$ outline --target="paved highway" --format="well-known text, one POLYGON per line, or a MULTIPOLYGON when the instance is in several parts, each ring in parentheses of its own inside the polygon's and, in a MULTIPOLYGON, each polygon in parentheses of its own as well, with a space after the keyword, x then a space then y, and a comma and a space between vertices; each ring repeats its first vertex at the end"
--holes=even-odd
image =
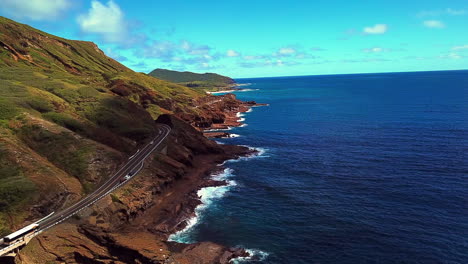
POLYGON ((143 164, 145 160, 163 141, 169 134, 172 129, 166 125, 158 125, 158 133, 154 139, 130 158, 127 163, 123 166, 103 184, 93 192, 75 204, 61 211, 55 213, 51 216, 38 222, 39 226, 39 232, 44 231, 60 223, 89 206, 108 194, 112 191, 128 181, 128 179, 132 177, 136 174, 143 168, 143 164))

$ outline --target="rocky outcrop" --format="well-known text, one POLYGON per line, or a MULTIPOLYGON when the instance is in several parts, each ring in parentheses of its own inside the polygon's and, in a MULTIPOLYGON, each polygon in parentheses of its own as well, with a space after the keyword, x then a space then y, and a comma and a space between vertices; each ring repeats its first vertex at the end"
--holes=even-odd
POLYGON ((90 208, 82 212, 70 222, 58 226, 40 236, 24 249, 17 259, 17 263, 44 263, 48 262, 85 263, 228 263, 231 258, 238 256, 245 255, 244 251, 210 243, 202 243, 188 245, 166 242, 169 235, 185 227, 185 221, 193 215, 195 207, 200 203, 196 194, 197 190, 203 187, 224 184, 209 179, 210 172, 222 161, 251 153, 248 148, 237 146, 219 145, 205 137, 201 132, 174 116, 163 115, 156 121, 172 126, 172 131, 167 140, 167 155, 155 154, 148 160, 144 170, 126 185, 90 208), (37 255, 41 256, 43 262, 36 262, 33 257, 37 255))

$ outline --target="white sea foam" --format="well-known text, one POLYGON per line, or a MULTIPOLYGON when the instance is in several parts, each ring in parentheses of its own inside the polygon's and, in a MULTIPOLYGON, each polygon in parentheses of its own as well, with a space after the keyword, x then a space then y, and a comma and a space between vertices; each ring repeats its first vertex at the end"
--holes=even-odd
POLYGON ((206 130, 203 132, 213 132, 224 131, 228 131, 233 129, 233 127, 227 127, 229 128, 217 129, 212 129, 206 130))
POLYGON ((193 243, 196 241, 192 241, 190 237, 190 231, 198 224, 203 212, 212 204, 217 200, 221 198, 233 187, 237 185, 236 181, 229 180, 233 175, 233 169, 227 168, 220 172, 216 173, 212 175, 212 179, 220 181, 224 180, 228 184, 223 186, 207 187, 200 189, 197 194, 201 202, 201 204, 195 208, 195 216, 187 220, 187 226, 183 229, 169 236, 168 241, 173 241, 181 243, 193 243))
POLYGON ((250 109, 245 112, 245 113, 249 113, 253 111, 253 108, 248 108, 250 109))
POLYGON ((215 95, 219 94, 230 93, 237 91, 238 90, 222 90, 224 91, 209 92, 207 92, 205 93, 215 95))
POLYGON ((266 158, 271 156, 269 155, 265 155, 268 151, 269 153, 269 149, 265 148, 256 147, 252 147, 245 145, 240 145, 248 148, 251 150, 255 150, 256 152, 250 155, 243 157, 241 157, 237 159, 233 159, 227 160, 217 166, 223 166, 228 163, 233 163, 241 161, 245 161, 250 159, 259 158, 266 158))
POLYGON ((231 262, 235 264, 239 264, 250 261, 250 260, 261 261, 265 260, 268 256, 269 254, 266 252, 256 249, 245 249, 248 254, 249 252, 249 257, 239 257, 231 260, 231 262))
POLYGON ((236 138, 242 136, 238 134, 231 133, 229 136, 229 138, 236 138))
POLYGON ((242 89, 240 90, 236 91, 238 92, 246 92, 257 91, 260 89, 242 89))
POLYGON ((241 84, 237 84, 237 87, 249 86, 253 84, 251 83, 245 83, 241 84))
POLYGON ((240 124, 239 128, 245 127, 249 124, 245 124, 245 123, 241 125, 240 124))

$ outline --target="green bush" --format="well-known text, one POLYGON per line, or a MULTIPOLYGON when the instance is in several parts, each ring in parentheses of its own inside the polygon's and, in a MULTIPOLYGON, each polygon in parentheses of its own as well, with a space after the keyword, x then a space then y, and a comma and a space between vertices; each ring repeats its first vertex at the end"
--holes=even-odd
POLYGON ((63 113, 52 112, 48 112, 48 113, 43 114, 43 117, 61 126, 71 130, 75 132, 81 133, 85 131, 85 126, 77 120, 70 116, 70 115, 63 113))
POLYGON ((0 145, 0 213, 5 212, 9 212, 13 210, 18 206, 24 203, 31 198, 31 194, 35 191, 35 186, 29 179, 25 177, 20 167, 13 161, 8 158, 8 154, 3 145, 0 145))
POLYGON ((1 98, 0 99, 0 121, 1 119, 5 120, 9 120, 19 114, 19 110, 16 106, 15 104, 8 100, 1 98))
POLYGON ((48 101, 47 100, 40 97, 33 97, 27 100, 27 104, 32 108, 37 111, 43 113, 49 112, 54 110, 54 108, 52 104, 48 101))
POLYGON ((36 125, 30 126, 23 126, 19 132, 19 135, 23 141, 27 143, 30 147, 40 154, 46 157, 51 162, 71 175, 76 177, 82 182, 86 180, 88 166, 87 159, 88 156, 92 150, 90 147, 80 145, 80 142, 73 137, 70 133, 64 132, 57 134, 47 131, 36 125))

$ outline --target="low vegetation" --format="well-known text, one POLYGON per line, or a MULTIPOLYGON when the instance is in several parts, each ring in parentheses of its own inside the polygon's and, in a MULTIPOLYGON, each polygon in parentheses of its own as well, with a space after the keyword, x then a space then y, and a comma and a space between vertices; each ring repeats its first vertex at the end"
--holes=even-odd
POLYGON ((149 73, 149 75, 160 79, 177 83, 184 85, 188 87, 193 88, 204 91, 218 91, 224 89, 229 88, 235 85, 235 81, 228 77, 213 73, 209 73, 199 74, 191 72, 181 72, 163 69, 156 69, 149 73))
MULTIPOLYGON (((91 174, 92 167, 97 165, 91 163, 97 149, 104 149, 109 153, 134 153, 137 144, 143 142, 154 135, 154 119, 164 113, 172 113, 190 115, 195 113, 194 102, 206 94, 202 91, 133 71, 105 55, 95 44, 90 42, 69 40, 54 36, 0 16, 0 235, 6 233, 24 222, 25 218, 39 217, 28 215, 31 211, 17 208, 35 208, 45 202, 42 198, 50 199, 71 190, 77 194, 91 191, 96 183, 102 180, 100 174, 91 174), (25 160, 20 165, 15 155, 23 156, 25 160), (11 149, 2 148, 4 142, 8 142, 11 149), (17 152, 14 156, 11 148, 17 152)), ((46 201, 47 206, 54 205, 55 200, 46 201)), ((114 162, 119 162, 117 157, 114 162)))
POLYGON ((35 186, 29 178, 25 175, 20 167, 12 160, 9 152, 4 144, 0 143, 0 236, 8 234, 11 230, 9 226, 10 219, 7 219, 18 210, 24 207, 26 203, 30 202, 33 194, 36 190, 35 186))

